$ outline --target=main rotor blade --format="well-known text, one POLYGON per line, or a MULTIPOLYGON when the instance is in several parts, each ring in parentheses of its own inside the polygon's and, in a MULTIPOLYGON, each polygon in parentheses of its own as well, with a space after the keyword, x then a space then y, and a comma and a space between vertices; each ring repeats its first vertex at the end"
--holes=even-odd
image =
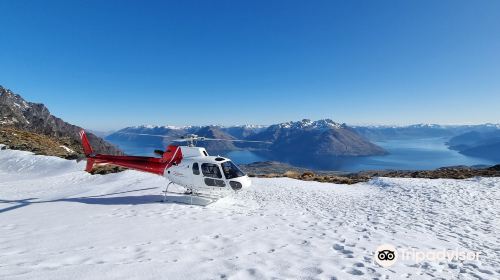
POLYGON ((242 142, 259 143, 263 143, 272 144, 272 142, 268 141, 262 141, 248 140, 230 139, 226 139, 208 138, 201 137, 197 140, 202 141, 206 140, 211 141, 221 141, 238 142, 242 142))
POLYGON ((196 138, 183 138, 181 139, 173 139, 170 141, 177 142, 189 142, 193 140, 200 140, 196 138))
POLYGON ((172 136, 165 135, 149 134, 139 133, 123 132, 118 132, 116 133, 123 134, 137 135, 142 136, 147 136, 160 137, 165 138, 174 137, 172 136))
MULTIPOLYGON (((173 139, 169 141, 177 142, 181 142, 202 141, 220 141, 239 142, 260 143, 272 144, 272 142, 268 141, 243 140, 235 139, 227 139, 211 138, 201 137, 202 136, 195 138, 191 138, 173 139)), ((122 134, 126 134, 144 136, 160 137, 165 138, 170 138, 175 136, 162 135, 152 134, 139 133, 123 132, 118 132, 116 133, 122 134)))

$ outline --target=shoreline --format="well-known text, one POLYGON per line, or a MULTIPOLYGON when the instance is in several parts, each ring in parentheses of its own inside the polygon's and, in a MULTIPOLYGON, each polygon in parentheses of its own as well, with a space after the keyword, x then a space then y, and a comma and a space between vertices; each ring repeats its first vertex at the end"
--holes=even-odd
POLYGON ((286 177, 300 180, 345 184, 353 184, 361 182, 366 182, 375 177, 410 178, 445 179, 466 179, 476 177, 500 177, 500 164, 482 168, 477 168, 465 166, 443 167, 431 170, 371 170, 349 173, 337 171, 316 171, 308 169, 295 167, 290 165, 277 162, 258 162, 254 163, 240 165, 241 169, 247 173, 249 177, 268 178, 277 178, 286 177))

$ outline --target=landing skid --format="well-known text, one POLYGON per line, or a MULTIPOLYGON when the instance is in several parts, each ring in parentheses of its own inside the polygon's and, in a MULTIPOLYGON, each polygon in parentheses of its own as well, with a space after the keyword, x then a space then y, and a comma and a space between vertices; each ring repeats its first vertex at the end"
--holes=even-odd
POLYGON ((211 204, 215 202, 223 196, 209 195, 204 194, 191 190, 191 192, 183 192, 185 193, 168 191, 170 185, 174 183, 170 181, 166 188, 163 192, 163 198, 161 202, 172 202, 185 204, 192 205, 206 206, 211 204))

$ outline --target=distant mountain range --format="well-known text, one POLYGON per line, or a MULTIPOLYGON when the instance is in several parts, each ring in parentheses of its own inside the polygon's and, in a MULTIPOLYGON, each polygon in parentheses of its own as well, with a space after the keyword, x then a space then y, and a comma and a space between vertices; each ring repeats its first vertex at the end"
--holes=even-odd
MULTIPOLYGON (((82 128, 68 123, 50 114, 49 110, 43 104, 27 102, 20 95, 16 94, 0 85, 0 127, 8 127, 39 134, 51 137, 55 139, 62 138, 67 138, 72 141, 74 145, 80 145, 79 132, 82 128)), ((121 154, 122 152, 116 147, 91 133, 87 133, 90 142, 96 152, 112 154, 121 154)))
POLYGON ((405 126, 358 126, 354 128, 360 134, 373 141, 381 141, 393 139, 415 139, 439 137, 447 140, 447 144, 450 149, 455 150, 465 155, 493 160, 500 160, 500 124, 496 124, 486 123, 487 124, 469 125, 449 125, 427 124, 421 124, 405 126))
POLYGON ((413 139, 437 137, 449 138, 472 131, 483 132, 495 131, 500 129, 500 124, 494 124, 486 123, 488 124, 468 125, 450 125, 428 124, 417 124, 405 126, 386 126, 382 125, 368 126, 354 126, 353 128, 360 134, 372 141, 382 141, 390 139, 413 139))
POLYGON ((500 130, 500 124, 457 125, 419 124, 404 126, 350 126, 327 119, 315 121, 305 119, 300 121, 293 121, 266 126, 256 125, 226 126, 186 126, 182 127, 170 126, 141 126, 129 127, 118 131, 105 138, 111 142, 119 145, 133 142, 146 147, 162 147, 183 135, 192 133, 206 137, 232 140, 237 139, 257 141, 269 141, 273 144, 246 143, 223 141, 219 142, 211 141, 202 142, 210 153, 217 153, 221 151, 244 150, 250 150, 265 153, 268 158, 292 162, 297 158, 304 160, 330 159, 334 157, 349 157, 383 155, 386 151, 372 142, 399 139, 443 138, 447 142, 450 148, 467 155, 491 159, 499 159, 497 134, 500 130), (142 136, 136 134, 149 134, 166 135, 165 139, 156 137, 142 136), (473 137, 467 142, 459 142, 468 136, 473 137))
POLYGON ((269 126, 233 126, 229 127, 213 126, 204 126, 200 127, 192 126, 183 127, 163 126, 139 126, 126 128, 109 135, 106 139, 119 145, 128 141, 138 142, 142 145, 154 147, 165 145, 185 134, 192 133, 205 137, 232 140, 237 139, 255 141, 267 141, 273 144, 252 143, 224 141, 207 141, 202 144, 209 152, 214 153, 242 149, 259 150, 280 159, 285 159, 291 157, 313 158, 318 157, 329 157, 382 155, 386 153, 382 148, 372 143, 361 136, 353 129, 344 124, 337 123, 329 119, 316 121, 305 119, 301 121, 281 123, 269 126), (146 134, 165 135, 165 139, 142 135, 138 134, 146 134))

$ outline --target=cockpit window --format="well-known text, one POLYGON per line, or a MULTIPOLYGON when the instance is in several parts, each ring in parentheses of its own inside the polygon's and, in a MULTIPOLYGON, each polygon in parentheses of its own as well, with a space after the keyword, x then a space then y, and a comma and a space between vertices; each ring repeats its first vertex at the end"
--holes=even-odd
POLYGON ((245 175, 235 164, 230 161, 227 161, 221 164, 223 170, 224 176, 225 174, 226 179, 230 179, 240 177, 245 176, 245 175))
POLYGON ((222 178, 222 175, 218 166, 219 165, 208 163, 203 163, 201 166, 202 172, 204 176, 212 178, 222 178))

